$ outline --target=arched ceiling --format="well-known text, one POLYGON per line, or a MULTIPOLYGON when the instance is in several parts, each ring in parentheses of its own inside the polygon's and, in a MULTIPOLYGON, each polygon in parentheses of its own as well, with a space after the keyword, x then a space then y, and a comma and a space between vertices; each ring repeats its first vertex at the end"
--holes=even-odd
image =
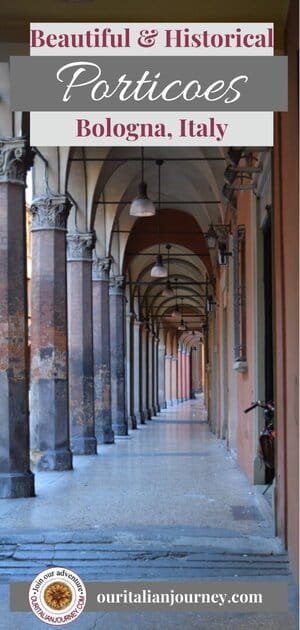
POLYGON ((69 182, 81 182, 78 197, 86 200, 87 207, 83 213, 87 216, 90 229, 95 229, 98 255, 110 255, 113 261, 112 274, 125 274, 129 288, 127 293, 136 315, 146 318, 165 328, 178 329, 178 321, 170 316, 176 302, 176 295, 168 299, 161 295, 165 281, 151 279, 151 269, 159 252, 163 255, 164 263, 168 264, 166 244, 171 246, 169 253, 169 279, 172 285, 177 285, 177 300, 182 312, 182 317, 190 329, 198 327, 205 314, 205 295, 207 278, 212 275, 213 265, 204 234, 208 229, 210 223, 222 224, 228 207, 222 196, 226 163, 226 152, 225 148, 189 147, 172 148, 168 147, 148 148, 144 149, 144 179, 147 183, 149 197, 156 204, 156 216, 143 219, 131 217, 129 212, 131 200, 136 196, 141 176, 141 148, 114 147, 79 150, 72 152, 69 173, 69 182), (161 171, 160 206, 158 210, 158 159, 163 160, 161 171))

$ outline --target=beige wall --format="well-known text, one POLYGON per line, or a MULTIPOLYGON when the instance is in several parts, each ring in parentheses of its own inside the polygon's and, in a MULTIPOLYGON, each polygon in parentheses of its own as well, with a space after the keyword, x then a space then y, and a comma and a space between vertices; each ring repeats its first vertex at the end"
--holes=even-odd
POLYGON ((298 63, 297 58, 298 36, 298 4, 296 0, 291 2, 290 11, 286 31, 286 49, 289 59, 289 108, 287 113, 277 114, 275 118, 274 183, 274 276, 276 300, 275 305, 275 335, 276 387, 278 452, 277 513, 278 534, 286 540, 292 561, 295 574, 298 578, 299 518, 299 494, 298 490, 299 480, 299 416, 298 399, 299 385, 298 374, 299 364, 298 341, 298 290, 299 286, 298 271, 299 266, 298 191, 299 174, 298 153, 298 63))

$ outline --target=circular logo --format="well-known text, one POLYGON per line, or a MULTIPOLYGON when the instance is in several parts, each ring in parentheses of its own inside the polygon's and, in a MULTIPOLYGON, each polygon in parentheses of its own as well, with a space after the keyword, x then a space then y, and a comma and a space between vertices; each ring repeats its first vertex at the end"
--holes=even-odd
POLYGON ((60 567, 52 567, 38 574, 32 582, 29 591, 29 602, 32 610, 37 617, 45 623, 57 626, 64 625, 76 620, 83 611, 86 603, 86 590, 83 582, 77 574, 70 570, 60 567))

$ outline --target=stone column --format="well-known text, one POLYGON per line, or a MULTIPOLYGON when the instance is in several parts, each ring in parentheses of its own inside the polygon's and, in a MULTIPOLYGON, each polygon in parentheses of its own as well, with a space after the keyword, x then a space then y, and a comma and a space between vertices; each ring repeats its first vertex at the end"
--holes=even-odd
POLYGON ((131 429, 135 430, 137 427, 137 420, 135 416, 134 409, 134 380, 139 378, 138 372, 135 376, 134 371, 134 323, 135 317, 134 313, 129 313, 126 317, 126 359, 127 377, 126 381, 127 387, 127 410, 128 418, 130 421, 131 429))
POLYGON ((200 392, 200 387, 199 364, 199 347, 195 348, 195 349, 191 348, 191 383, 192 381, 191 396, 194 398, 196 394, 200 392))
POLYGON ((185 401, 186 401, 186 376, 186 352, 184 347, 182 350, 182 400, 185 401))
POLYGON ((110 327, 111 349, 111 385, 112 407, 112 424, 115 435, 122 436, 128 435, 128 423, 126 409, 125 354, 125 307, 124 276, 116 276, 111 279, 109 292, 110 298, 110 327))
POLYGON ((97 257, 94 251, 92 271, 93 313, 93 337, 94 359, 94 398, 95 428, 96 438, 98 443, 109 444, 114 443, 114 433, 112 429, 111 398, 111 365, 110 342, 110 312, 109 289, 109 273, 111 262, 110 257, 97 257))
POLYGON ((191 396, 191 394, 190 389, 191 391, 190 384, 190 353, 188 350, 186 353, 186 400, 189 400, 191 396))
POLYGON ((141 350, 142 338, 142 330, 143 322, 135 320, 133 326, 133 379, 134 401, 134 414, 138 424, 144 424, 144 418, 142 404, 142 354, 141 350))
POLYGON ((154 341, 154 402, 155 416, 160 410, 159 400, 158 387, 158 352, 159 338, 155 334, 154 341))
POLYGON ((32 214, 32 304, 31 335, 31 410, 32 448, 39 470, 72 470, 72 457, 69 441, 68 369, 67 338, 67 297, 66 274, 66 226, 70 203, 65 195, 53 195, 35 199, 31 208, 32 214))
POLYGON ((182 402, 182 355, 181 348, 179 348, 178 351, 178 356, 177 371, 178 391, 178 402, 182 402))
POLYGON ((97 454, 97 441, 95 437, 94 398, 93 365, 93 337, 92 314, 92 250, 94 246, 94 234, 73 232, 67 235, 67 274, 68 296, 68 332, 69 364, 69 399, 71 446, 73 453, 79 455, 86 455, 97 454))
POLYGON ((24 190, 26 173, 25 154, 25 144, 23 138, 0 139, 0 267, 1 271, 0 292, 0 427, 1 434, 0 449, 0 498, 34 497, 34 476, 29 469, 29 425, 28 402, 28 354, 27 319, 26 253, 25 208, 24 190))
POLYGON ((172 369, 171 382, 172 402, 173 406, 177 404, 177 356, 172 356, 172 364, 171 371, 172 369))
POLYGON ((172 369, 172 355, 165 354, 165 371, 166 393, 166 401, 167 407, 173 406, 172 405, 172 390, 171 385, 172 369))
POLYGON ((204 390, 205 371, 204 358, 204 344, 200 342, 199 349, 199 379, 200 391, 203 392, 204 390))
POLYGON ((148 329, 146 324, 143 324, 141 335, 141 347, 142 379, 142 410, 144 421, 149 419, 148 396, 148 329))
POLYGON ((166 407, 165 382, 165 346, 159 343, 158 339, 158 394, 159 406, 160 410, 165 409, 166 407))
POLYGON ((153 372, 154 368, 153 364, 154 358, 153 348, 154 334, 151 329, 148 334, 148 401, 149 419, 155 415, 154 407, 153 384, 153 372))

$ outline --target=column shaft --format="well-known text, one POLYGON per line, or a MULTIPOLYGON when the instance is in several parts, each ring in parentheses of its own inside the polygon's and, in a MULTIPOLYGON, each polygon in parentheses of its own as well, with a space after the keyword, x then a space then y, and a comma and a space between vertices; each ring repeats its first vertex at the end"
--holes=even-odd
POLYGON ((110 325, 111 347, 111 384, 112 406, 112 424, 115 435, 124 436, 128 434, 128 424, 126 408, 125 355, 125 308, 124 279, 122 275, 111 279, 110 290, 110 325))
POLYGON ((168 407, 173 405, 172 404, 172 389, 171 385, 172 371, 171 367, 172 365, 172 356, 170 355, 166 355, 165 358, 165 370, 166 392, 166 402, 168 407))
POLYGON ((34 200, 32 207, 32 308, 31 331, 31 404, 32 446, 39 470, 65 470, 72 469, 72 458, 69 442, 68 368, 67 341, 67 299, 66 276, 66 224, 70 205, 64 194, 50 197, 44 197, 34 200))
POLYGON ((134 370, 134 321, 135 317, 133 313, 129 313, 126 318, 126 349, 127 385, 127 410, 128 418, 131 424, 131 429, 135 430, 137 427, 137 421, 134 410, 134 377, 135 379, 134 370))
POLYGON ((13 139, 0 141, 0 266, 1 270, 0 297, 0 420, 1 433, 0 454, 0 498, 34 497, 34 477, 29 468, 29 424, 28 401, 28 360, 27 315, 26 256, 25 207, 24 190, 26 169, 24 160, 25 152, 23 139, 11 138, 13 139))
POLYGON ((154 363, 153 342, 154 336, 152 331, 150 330, 148 334, 148 400, 149 420, 155 413, 154 406, 153 375, 154 368, 153 361, 154 363))
POLYGON ((159 345, 158 348, 158 386, 159 404, 160 410, 164 409, 166 408, 166 404, 165 381, 165 345, 159 345))
POLYGON ((148 334, 147 325, 143 325, 141 335, 141 340, 142 342, 141 347, 141 351, 142 357, 141 355, 142 369, 142 410, 144 421, 149 418, 148 397, 148 334))
POLYGON ((142 404, 142 354, 141 350, 142 338, 142 322, 138 321, 134 321, 134 326, 133 357, 133 377, 134 399, 134 414, 138 423, 143 424, 144 422, 144 418, 142 404))
POLYGON ((172 365, 171 367, 172 373, 171 380, 172 378, 171 385, 172 404, 175 405, 177 404, 177 359, 174 355, 172 358, 172 365))
POLYGON ((94 235, 74 232, 67 235, 67 258, 68 304, 69 378, 69 398, 71 441, 71 447, 74 454, 80 455, 97 453, 97 442, 95 436, 93 363, 92 298, 92 250, 94 243, 94 235))
POLYGON ((92 276, 93 280, 92 284, 93 296, 93 336, 94 358, 94 394, 95 416, 95 432, 98 443, 110 444, 114 442, 114 433, 112 427, 111 394, 111 364, 110 341, 110 312, 109 289, 109 272, 111 261, 108 257, 100 258, 94 255, 92 276))
POLYGON ((180 348, 178 351, 178 362, 177 366, 178 382, 178 401, 181 402, 182 400, 182 353, 180 348))

